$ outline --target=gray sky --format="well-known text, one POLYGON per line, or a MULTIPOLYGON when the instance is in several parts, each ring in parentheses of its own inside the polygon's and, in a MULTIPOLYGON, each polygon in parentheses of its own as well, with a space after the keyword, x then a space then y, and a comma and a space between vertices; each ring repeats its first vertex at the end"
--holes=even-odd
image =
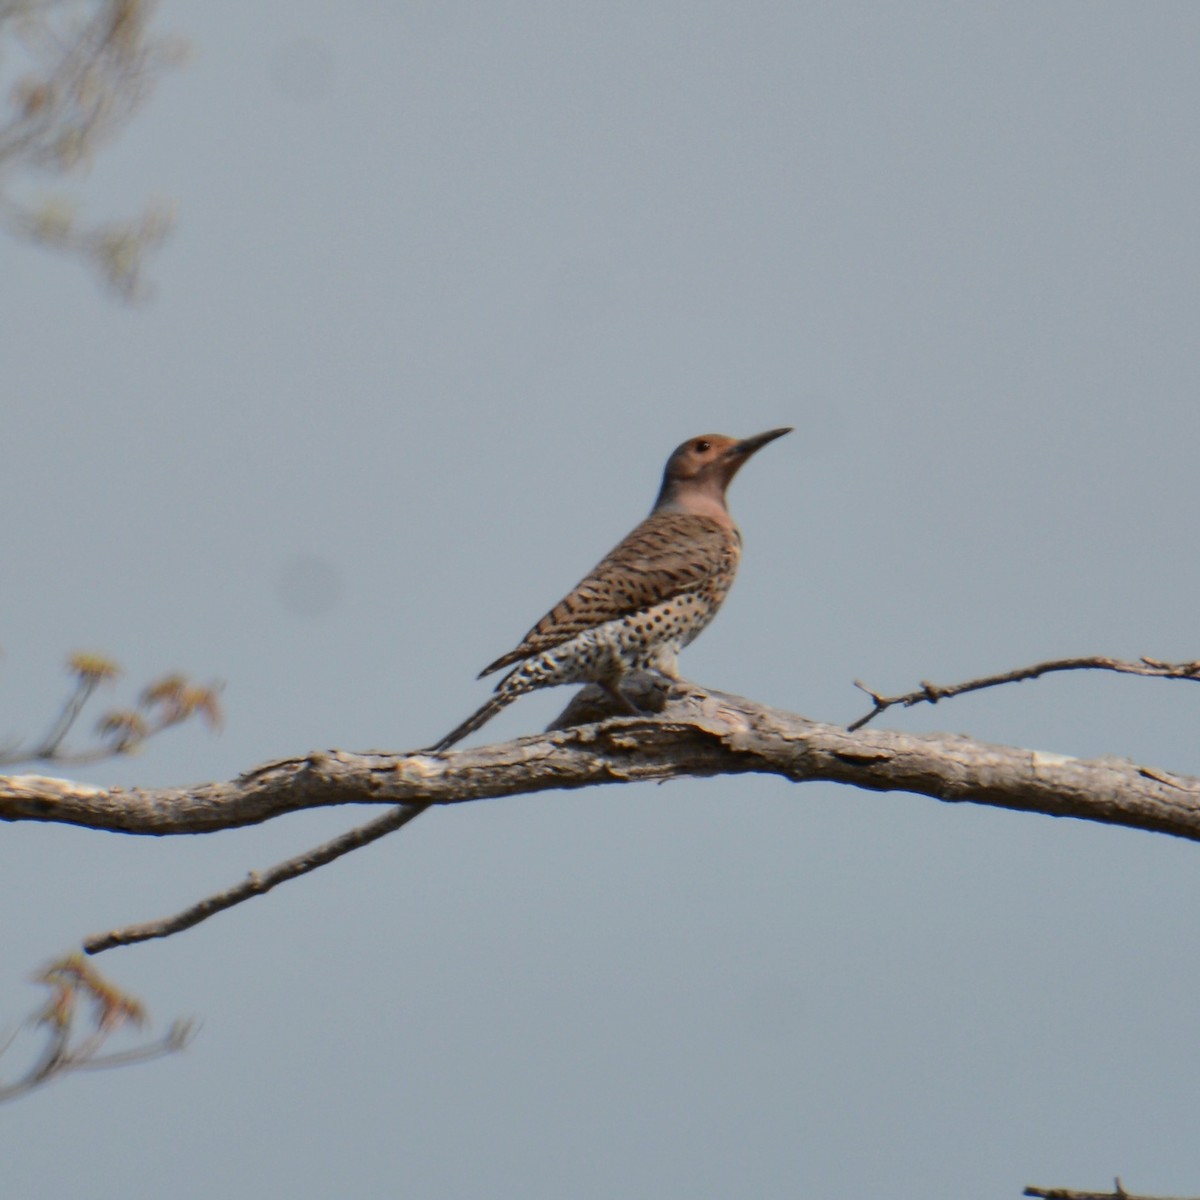
MULTIPOLYGON (((798 427, 741 473, 730 496, 747 541, 740 579, 721 616, 681 662, 689 678, 834 722, 863 710, 852 679, 893 691, 1076 653, 1197 657, 1200 6, 1192 4, 331 4, 176 0, 160 23, 190 39, 195 54, 98 164, 85 193, 101 214, 162 194, 179 200, 180 226, 154 268, 157 300, 133 311, 108 300, 76 264, 0 242, 5 322, 3 728, 35 733, 53 711, 68 650, 103 650, 137 683, 173 667, 226 682, 226 733, 180 732, 86 779, 153 786, 226 778, 271 757, 325 747, 400 749, 430 743, 487 694, 474 678, 646 512, 667 453, 687 435, 798 427)), ((1200 1192, 1200 848, 1150 835, 894 796, 742 778, 523 798, 432 814, 392 839, 169 941, 105 955, 99 964, 166 1018, 193 1013, 205 1024, 188 1054, 136 1070, 72 1079, 1 1112, 6 1197, 481 1197, 1015 1197, 1026 1183, 1200 1192)), ((362 819, 351 811, 293 818, 262 829, 164 843, 24 824, 0 835, 1 1013, 16 1019, 37 1001, 26 974, 95 929, 165 914, 362 819)), ((1200 689, 1133 679, 1064 677, 886 719, 1076 755, 1114 754, 1199 774, 1200 689)), ((523 699, 487 729, 497 739, 541 727, 566 696, 523 699)))

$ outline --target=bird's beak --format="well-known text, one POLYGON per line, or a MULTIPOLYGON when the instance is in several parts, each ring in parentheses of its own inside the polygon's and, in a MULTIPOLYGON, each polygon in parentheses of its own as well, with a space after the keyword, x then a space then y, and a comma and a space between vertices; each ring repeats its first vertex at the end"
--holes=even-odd
POLYGON ((793 427, 786 427, 776 429, 739 441, 732 446, 728 453, 729 457, 741 463, 758 450, 770 442, 793 431, 793 427))

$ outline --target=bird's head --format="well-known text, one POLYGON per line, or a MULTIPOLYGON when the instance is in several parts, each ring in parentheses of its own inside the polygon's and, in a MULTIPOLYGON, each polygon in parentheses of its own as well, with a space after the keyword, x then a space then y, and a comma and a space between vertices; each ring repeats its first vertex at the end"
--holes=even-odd
POLYGON ((683 511, 708 512, 714 509, 723 513, 725 489, 744 462, 763 446, 791 431, 789 426, 740 440, 722 434, 706 434, 691 438, 676 449, 667 462, 656 509, 668 508, 683 511))

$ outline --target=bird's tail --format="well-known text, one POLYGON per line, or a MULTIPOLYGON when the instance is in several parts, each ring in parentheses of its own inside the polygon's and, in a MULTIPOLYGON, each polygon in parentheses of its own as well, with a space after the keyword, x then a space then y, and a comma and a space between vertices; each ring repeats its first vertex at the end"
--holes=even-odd
POLYGON ((435 752, 447 749, 479 729, 521 694, 498 692, 462 723, 428 749, 435 752))

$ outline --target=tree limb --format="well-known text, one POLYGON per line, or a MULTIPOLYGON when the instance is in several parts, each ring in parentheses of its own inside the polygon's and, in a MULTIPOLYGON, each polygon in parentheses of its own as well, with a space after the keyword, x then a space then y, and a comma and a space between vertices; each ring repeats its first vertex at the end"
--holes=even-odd
POLYGON ((428 805, 460 803, 549 790, 638 781, 748 773, 778 774, 795 782, 830 781, 880 791, 908 791, 952 802, 967 801, 1010 809, 1099 821, 1200 840, 1200 780, 1110 757, 1082 760, 1045 752, 989 744, 961 735, 870 730, 850 731, 719 692, 695 692, 656 716, 618 718, 473 749, 445 753, 321 751, 267 763, 230 781, 164 789, 106 789, 43 776, 0 776, 0 820, 39 820, 146 836, 206 833, 260 823, 291 812, 345 804, 428 805))
MULTIPOLYGON (((950 802, 970 802, 1021 811, 1090 820, 1200 841, 1200 780, 1115 758, 1082 760, 1040 751, 987 744, 965 736, 842 729, 734 696, 690 687, 672 695, 661 715, 613 718, 465 751, 404 753, 324 751, 268 763, 229 781, 169 789, 104 789, 41 776, 0 777, 0 819, 49 821, 147 836, 206 833, 264 822, 286 813, 342 804, 384 804, 395 809, 359 828, 213 896, 169 919, 97 935, 86 944, 93 951, 177 931, 332 860, 406 824, 427 807, 603 784, 749 773, 775 774, 795 782, 835 782, 877 791, 907 791, 950 802)), ((581 693, 556 724, 603 715, 603 702, 590 687, 581 693)))
MULTIPOLYGON (((1118 1177, 1114 1182, 1114 1191, 1104 1192, 1063 1188, 1026 1187, 1023 1196, 1038 1198, 1042 1200, 1172 1200, 1172 1198, 1158 1196, 1140 1195, 1128 1192, 1122 1185, 1121 1181, 1118 1177)), ((1187 1198, 1175 1198, 1175 1200, 1187 1200, 1187 1198)))

